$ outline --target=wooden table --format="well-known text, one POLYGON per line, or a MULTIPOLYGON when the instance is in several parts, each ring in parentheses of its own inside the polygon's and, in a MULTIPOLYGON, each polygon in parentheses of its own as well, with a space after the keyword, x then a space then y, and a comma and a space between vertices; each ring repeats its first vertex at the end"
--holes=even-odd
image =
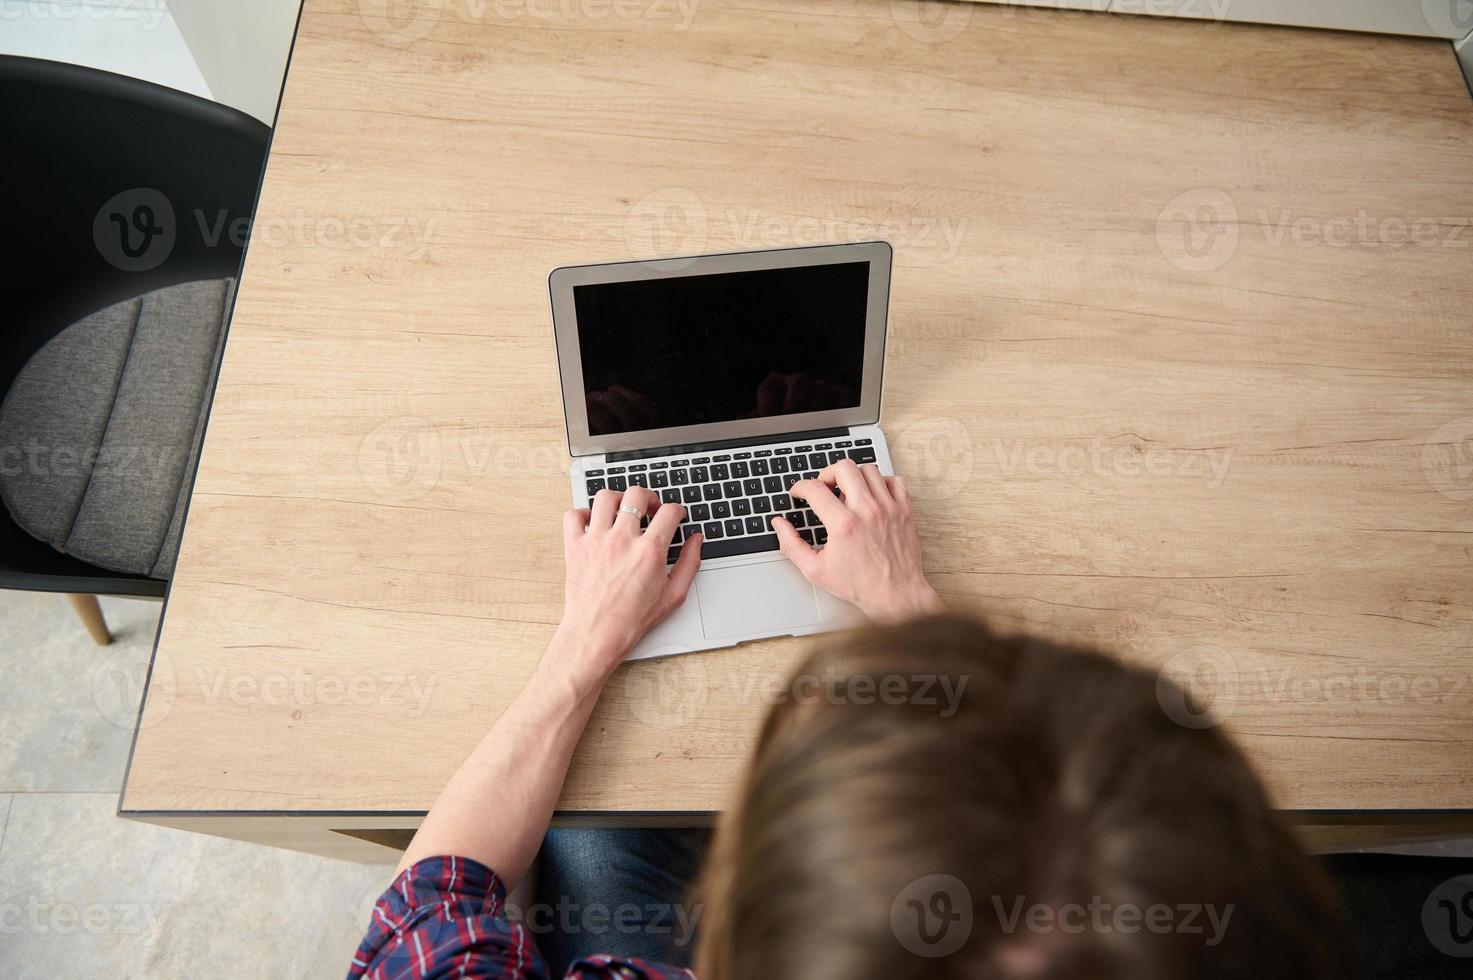
MULTIPOLYGON (((1305 821, 1461 819, 1473 799, 1473 106, 1448 45, 1438 42, 976 6, 964 18, 915 20, 885 0, 703 0, 689 22, 674 3, 562 5, 604 17, 552 15, 553 6, 445 4, 392 24, 367 1, 307 0, 120 811, 127 817, 328 853, 371 858, 403 836, 523 682, 560 616, 566 455, 544 276, 557 264, 886 236, 897 249, 883 419, 899 470, 913 478, 930 572, 947 601, 1004 627, 1100 646, 1196 683, 1265 774, 1279 803, 1305 821)), ((806 646, 790 640, 628 666, 613 678, 576 757, 560 806, 567 819, 692 821, 725 806, 768 700, 806 646)))

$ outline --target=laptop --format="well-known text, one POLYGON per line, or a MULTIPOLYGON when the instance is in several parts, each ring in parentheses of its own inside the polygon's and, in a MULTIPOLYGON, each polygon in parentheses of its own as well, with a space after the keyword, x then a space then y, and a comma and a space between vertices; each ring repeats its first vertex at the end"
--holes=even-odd
POLYGON ((885 438, 878 427, 892 257, 889 243, 869 242, 563 267, 550 273, 549 286, 576 507, 587 507, 598 490, 643 486, 689 512, 666 559, 673 564, 685 535, 703 531, 702 564, 684 606, 651 631, 628 657, 634 660, 729 646, 763 638, 812 634, 864 622, 858 609, 812 586, 781 553, 769 519, 785 515, 809 543, 822 548, 828 535, 809 505, 787 493, 793 484, 846 457, 893 475, 885 438))

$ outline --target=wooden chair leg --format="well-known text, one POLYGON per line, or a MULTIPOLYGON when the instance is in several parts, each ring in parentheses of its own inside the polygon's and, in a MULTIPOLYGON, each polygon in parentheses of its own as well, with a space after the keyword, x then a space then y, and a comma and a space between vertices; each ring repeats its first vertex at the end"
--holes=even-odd
POLYGON ((106 624, 97 596, 86 594, 68 594, 67 597, 78 617, 83 623, 94 642, 99 645, 109 645, 113 639, 106 624))

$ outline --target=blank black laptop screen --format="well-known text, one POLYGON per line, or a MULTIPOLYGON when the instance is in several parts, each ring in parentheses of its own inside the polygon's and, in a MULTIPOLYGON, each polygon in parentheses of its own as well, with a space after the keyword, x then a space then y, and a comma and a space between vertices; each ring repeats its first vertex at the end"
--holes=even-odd
POLYGON ((865 339, 869 263, 848 263, 626 282, 583 285, 573 287, 590 435, 600 435, 855 407, 859 406, 865 339))

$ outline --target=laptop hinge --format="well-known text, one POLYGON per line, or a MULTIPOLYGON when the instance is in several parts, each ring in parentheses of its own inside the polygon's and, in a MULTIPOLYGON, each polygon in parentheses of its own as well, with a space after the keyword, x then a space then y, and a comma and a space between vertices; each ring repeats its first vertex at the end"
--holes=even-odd
POLYGON ((847 426, 788 433, 777 433, 754 437, 706 442, 678 446, 660 447, 606 454, 606 460, 611 463, 621 462, 651 457, 716 451, 725 449, 779 442, 841 437, 850 434, 847 426))

